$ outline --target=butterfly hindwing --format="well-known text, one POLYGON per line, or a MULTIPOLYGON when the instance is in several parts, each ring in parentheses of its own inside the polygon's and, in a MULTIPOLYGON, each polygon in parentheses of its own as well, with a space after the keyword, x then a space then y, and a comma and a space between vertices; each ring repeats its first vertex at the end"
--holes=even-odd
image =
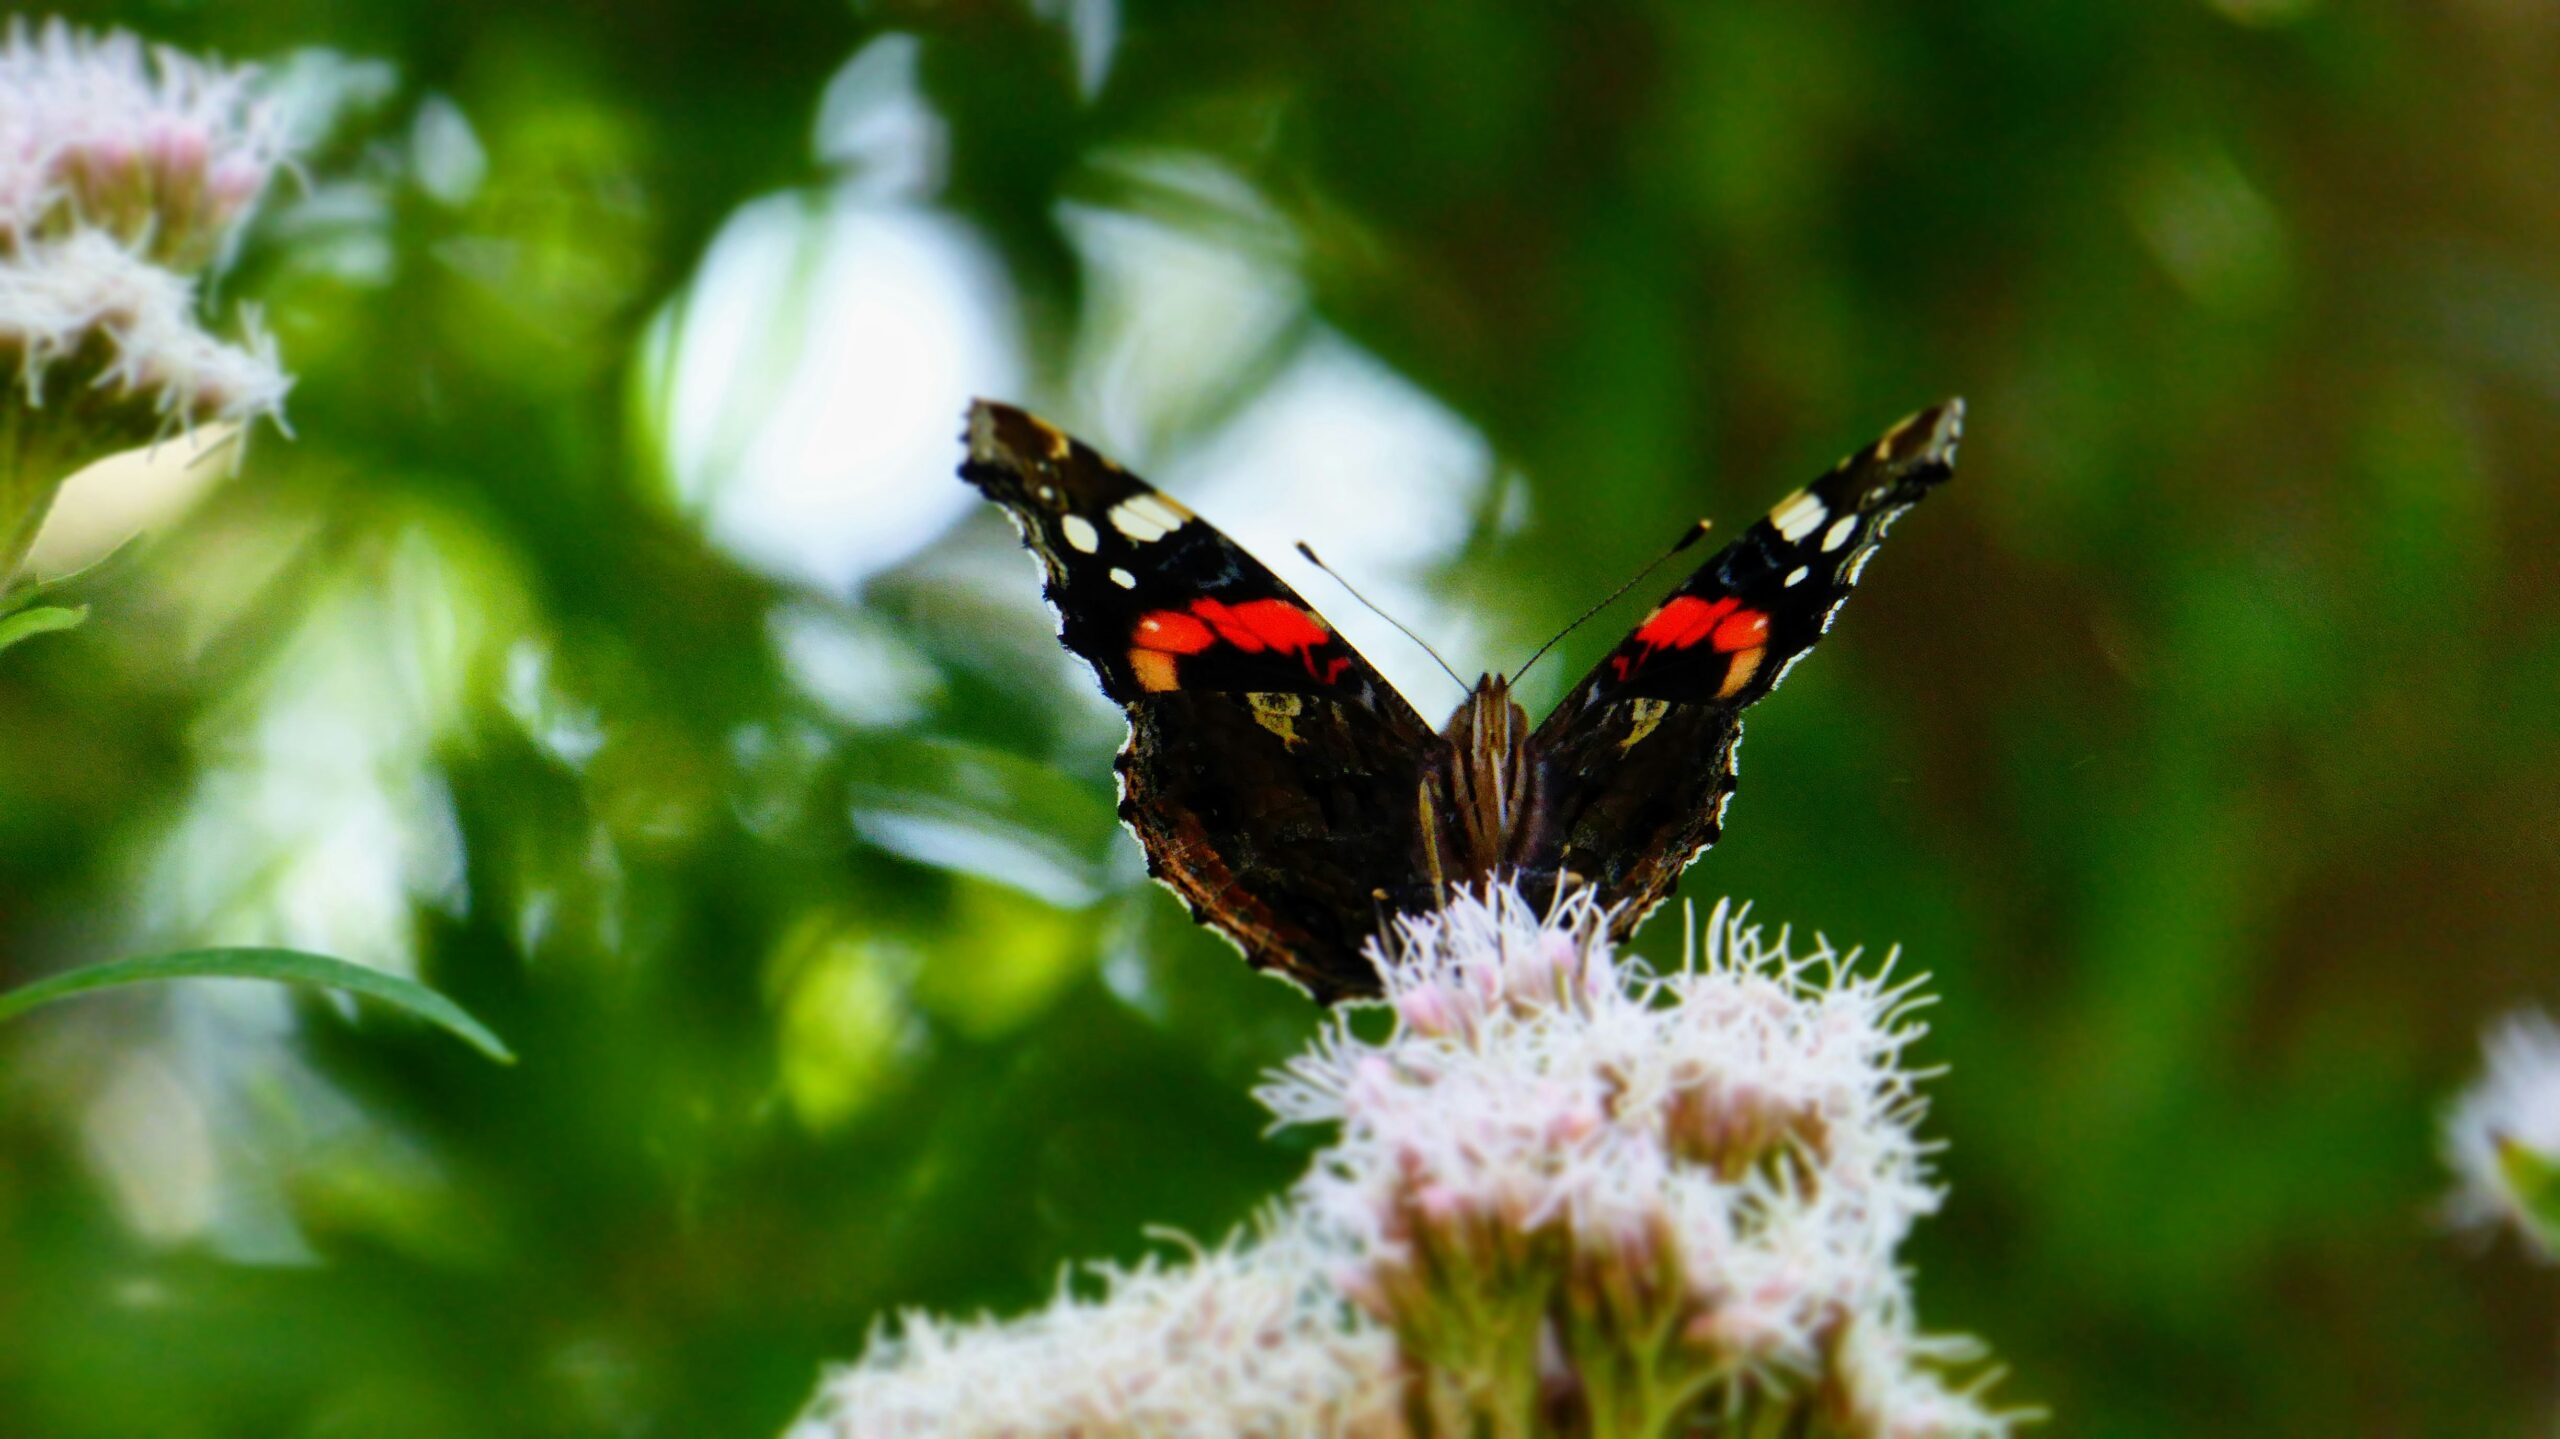
POLYGON ((1412 799, 1432 733, 1406 702, 1292 588, 1208 523, 1081 443, 1019 409, 982 401, 971 408, 964 477, 1010 512, 1044 569, 1065 644, 1092 665, 1106 694, 1126 708, 1132 735, 1120 758, 1122 816, 1146 846, 1150 872, 1182 894, 1197 917, 1232 937, 1256 966, 1276 968, 1324 1000, 1375 990, 1377 980, 1359 945, 1377 927, 1380 875, 1403 876, 1413 847, 1412 799))
POLYGON ((1151 697, 1129 707, 1132 737, 1118 761, 1122 784, 1121 816, 1147 848, 1150 874, 1167 882, 1190 903, 1195 917, 1226 931, 1257 967, 1276 968, 1324 1002, 1377 992, 1379 978, 1360 948, 1383 922, 1381 894, 1401 887, 1412 863, 1414 805, 1428 733, 1400 734, 1350 705, 1310 695, 1286 717, 1256 711, 1234 694, 1186 691, 1151 697), (1273 723, 1284 725, 1290 738, 1275 743, 1273 723))
POLYGON ((1816 481, 1787 497, 1688 577, 1562 700, 1529 741, 1544 774, 1541 831, 1527 848, 1528 869, 1581 875, 1621 908, 1618 930, 1625 934, 1668 894, 1687 864, 1718 837, 1724 808, 1734 789, 1743 710, 1769 692, 1825 631, 1892 521, 1950 475, 1963 420, 1960 401, 1913 415, 1816 481))

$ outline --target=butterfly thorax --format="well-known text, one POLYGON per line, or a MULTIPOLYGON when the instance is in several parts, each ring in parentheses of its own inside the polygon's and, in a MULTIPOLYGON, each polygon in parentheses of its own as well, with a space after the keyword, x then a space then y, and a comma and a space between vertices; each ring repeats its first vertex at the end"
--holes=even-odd
POLYGON ((1505 873, 1519 864, 1527 837, 1534 831, 1541 800, 1542 779, 1528 740, 1532 731, 1524 710, 1512 699, 1505 679, 1486 674, 1448 721, 1420 778, 1419 869, 1435 887, 1478 881, 1505 873))

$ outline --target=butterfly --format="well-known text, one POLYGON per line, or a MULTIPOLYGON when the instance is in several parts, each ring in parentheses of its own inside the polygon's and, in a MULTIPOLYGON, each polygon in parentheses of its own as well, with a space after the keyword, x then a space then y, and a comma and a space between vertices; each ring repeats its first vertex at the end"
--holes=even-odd
POLYGON ((1362 946, 1397 914, 1437 910, 1455 889, 1504 881, 1534 900, 1569 882, 1595 887, 1621 939, 1670 894, 1684 868, 1717 839, 1733 791, 1744 710, 1772 691, 1826 630, 1894 520, 1951 475, 1964 417, 1960 399, 1919 412, 1780 501, 1680 583, 1532 729, 1505 676, 1486 675, 1437 732, 1291 587, 1209 523, 1082 442, 1023 410, 982 399, 969 409, 962 477, 1008 511, 1042 567, 1065 647, 1088 662, 1131 726, 1117 759, 1121 817, 1143 843, 1149 870, 1258 967, 1279 973, 1325 1003, 1377 994, 1381 982, 1362 946))

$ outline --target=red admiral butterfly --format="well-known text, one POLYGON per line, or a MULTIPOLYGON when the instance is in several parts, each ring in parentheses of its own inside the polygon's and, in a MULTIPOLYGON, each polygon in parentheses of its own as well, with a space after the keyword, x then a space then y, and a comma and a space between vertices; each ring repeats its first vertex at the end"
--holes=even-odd
POLYGON ((971 408, 962 476, 1008 510, 1043 567, 1065 645, 1092 665, 1107 695, 1125 707, 1133 732, 1118 758, 1122 818, 1144 843, 1150 868, 1260 968, 1275 969, 1326 1003, 1379 991, 1361 943, 1395 913, 1436 909, 1449 887, 1508 879, 1535 899, 1571 876, 1617 907, 1620 938, 1670 894, 1682 870, 1716 839, 1733 788, 1743 710, 1771 691, 1825 631, 1892 521, 1951 474, 1964 411, 1958 400, 1918 413, 1778 504, 1671 593, 1532 731, 1502 676, 1485 676, 1438 734, 1288 585, 1205 521, 1079 441, 1014 407, 981 401, 971 408))

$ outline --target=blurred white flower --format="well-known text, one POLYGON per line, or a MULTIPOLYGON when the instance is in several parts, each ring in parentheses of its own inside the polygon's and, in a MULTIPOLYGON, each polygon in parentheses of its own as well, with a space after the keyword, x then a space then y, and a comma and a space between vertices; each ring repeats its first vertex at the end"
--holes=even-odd
POLYGON ((20 18, 0 38, 0 378, 13 388, 0 398, 0 590, 6 590, 67 476, 101 458, 205 425, 246 426, 262 417, 278 422, 289 381, 254 313, 244 315, 239 342, 219 340, 200 323, 196 275, 226 256, 240 225, 285 159, 282 126, 274 109, 256 96, 254 71, 207 64, 164 48, 148 52, 129 34, 90 35, 53 20, 34 28, 20 18))
POLYGON ((2483 1038, 2487 1072, 2448 1110, 2443 1127, 2443 1151, 2459 1182, 2448 1208, 2458 1222, 2478 1227, 2510 1222, 2546 1259, 2560 1254, 2560 1030, 2547 1015, 2535 1009, 2510 1014, 2483 1038))
POLYGON ((278 366, 273 341, 249 315, 242 345, 225 344, 198 327, 193 282, 136 256, 103 232, 82 231, 0 258, 0 359, 14 361, 23 402, 38 410, 54 410, 67 423, 118 429, 144 442, 167 430, 187 430, 201 424, 278 417, 289 381, 278 366), (65 369, 65 384, 47 384, 54 369, 65 369))
POLYGON ((1105 1292, 1088 1300, 1063 1290, 1050 1307, 1021 1320, 948 1322, 911 1312, 876 1332, 862 1361, 831 1375, 786 1439, 963 1439, 1045 1435, 1267 1439, 1304 1435, 1401 1436, 1392 1344, 1382 1331, 1348 1323, 1325 1282, 1321 1259, 1303 1237, 1279 1229, 1256 1243, 1195 1255, 1186 1266, 1096 1267, 1105 1292))
POLYGON ((111 235, 146 258, 181 271, 200 269, 218 259, 284 159, 280 117, 255 91, 256 71, 203 62, 164 46, 148 50, 128 33, 87 34, 54 19, 32 28, 23 17, 12 20, 0 45, 0 248, 83 230, 111 235))

